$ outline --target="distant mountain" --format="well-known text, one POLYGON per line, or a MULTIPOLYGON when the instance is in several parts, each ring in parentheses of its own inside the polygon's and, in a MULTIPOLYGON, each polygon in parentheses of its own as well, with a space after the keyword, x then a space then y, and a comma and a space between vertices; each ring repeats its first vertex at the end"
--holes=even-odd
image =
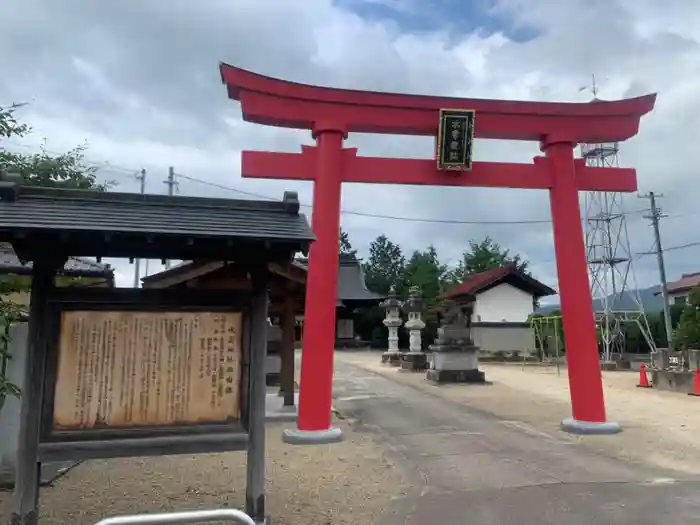
MULTIPOLYGON (((663 303, 660 295, 653 295, 661 289, 658 285, 634 291, 629 291, 616 298, 614 310, 637 310, 634 294, 638 294, 645 312, 660 312, 663 308, 663 303)), ((550 314, 551 312, 560 308, 559 304, 544 305, 535 312, 544 315, 550 314)), ((593 301, 593 310, 603 310, 603 300, 597 299, 593 301)), ((608 301, 613 297, 609 296, 608 301)))

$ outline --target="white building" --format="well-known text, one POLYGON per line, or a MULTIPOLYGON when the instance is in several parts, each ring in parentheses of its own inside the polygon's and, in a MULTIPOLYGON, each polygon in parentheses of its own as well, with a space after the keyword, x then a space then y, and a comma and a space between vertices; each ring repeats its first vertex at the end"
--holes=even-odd
POLYGON ((470 295, 474 297, 474 309, 472 319, 472 331, 474 342, 484 352, 527 352, 532 350, 533 340, 528 319, 535 310, 537 300, 545 296, 555 295, 556 291, 517 269, 514 263, 505 266, 466 276, 462 283, 445 292, 442 297, 447 298, 456 298, 460 296, 470 295))

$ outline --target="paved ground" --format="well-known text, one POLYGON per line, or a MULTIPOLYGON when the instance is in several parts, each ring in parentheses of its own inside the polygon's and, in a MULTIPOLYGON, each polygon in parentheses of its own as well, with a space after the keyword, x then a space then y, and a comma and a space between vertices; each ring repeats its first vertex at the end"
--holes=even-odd
POLYGON ((695 525, 700 522, 700 477, 642 464, 623 461, 585 447, 575 438, 559 432, 544 433, 525 423, 503 420, 489 414, 415 388, 337 360, 334 404, 360 428, 379 436, 408 473, 412 487, 404 499, 396 500, 390 514, 377 525, 417 524, 458 525, 464 523, 503 525, 556 524, 585 525, 695 525))
MULTIPOLYGON (((700 398, 670 392, 636 388, 639 375, 632 372, 603 372, 607 413, 609 418, 620 423, 624 429, 623 436, 603 436, 578 438, 579 443, 597 452, 617 458, 654 465, 658 467, 682 471, 700 478, 700 445, 700 398)), ((501 419, 524 422, 545 433, 559 433, 559 421, 570 415, 570 398, 566 368, 558 375, 555 368, 550 367, 497 364, 485 364, 481 366, 491 384, 486 388, 472 388, 457 384, 437 386, 425 380, 425 375, 400 373, 395 368, 382 366, 378 352, 337 352, 336 360, 350 363, 391 378, 396 381, 479 411, 494 415, 501 419)))

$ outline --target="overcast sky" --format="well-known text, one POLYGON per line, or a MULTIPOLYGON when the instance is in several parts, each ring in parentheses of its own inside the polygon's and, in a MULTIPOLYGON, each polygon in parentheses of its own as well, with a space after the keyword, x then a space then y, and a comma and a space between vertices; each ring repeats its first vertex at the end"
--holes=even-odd
MULTIPOLYGON (((311 183, 244 180, 239 176, 241 149, 298 151, 300 143, 311 143, 308 133, 243 124, 238 103, 228 100, 217 70, 221 60, 283 79, 329 86, 454 96, 566 101, 588 101, 591 91, 580 91, 596 74, 600 98, 615 99, 659 92, 656 111, 643 119, 639 136, 621 146, 620 164, 638 168, 640 190, 665 194, 659 205, 671 216, 662 222, 663 243, 669 247, 700 241, 697 204, 700 191, 697 163, 700 93, 700 2, 693 0, 226 0, 119 0, 7 0, 2 5, 0 104, 32 102, 22 115, 37 131, 31 138, 10 146, 31 152, 46 137, 49 150, 62 151, 88 140, 88 159, 101 165, 100 176, 119 182, 118 191, 139 191, 133 172, 147 168, 147 192, 164 193, 168 166, 175 166, 181 194, 241 197, 233 189, 280 198, 285 188, 299 191, 303 203, 311 203, 311 183)), ((343 206, 347 211, 417 218, 483 222, 548 220, 549 206, 546 193, 533 191, 344 185, 343 206)), ((434 244, 445 261, 455 260, 470 240, 487 235, 531 261, 535 276, 549 285, 557 286, 550 224, 449 224, 409 222, 343 214, 342 225, 363 256, 372 239, 383 233, 409 251, 434 244)), ((431 158, 434 149, 430 138, 354 135, 348 141, 366 155, 431 158)), ((474 149, 476 160, 528 161, 538 153, 537 144, 477 140, 474 149)), ((669 279, 700 268, 700 247, 667 252, 669 279)), ((654 240, 642 213, 631 214, 627 220, 633 252, 647 252, 654 240)), ((656 258, 647 255, 634 263, 638 282, 645 286, 657 283, 656 258)), ((120 284, 131 284, 133 267, 117 264, 120 284)), ((626 200, 627 211, 639 210, 649 203, 631 194, 626 200)))

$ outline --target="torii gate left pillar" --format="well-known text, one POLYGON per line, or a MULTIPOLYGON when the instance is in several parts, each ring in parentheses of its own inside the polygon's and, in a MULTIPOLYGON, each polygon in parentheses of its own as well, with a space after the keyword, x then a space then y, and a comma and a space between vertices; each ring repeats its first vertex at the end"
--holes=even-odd
POLYGON ((242 174, 246 177, 314 180, 312 228, 317 238, 309 254, 300 390, 298 428, 284 432, 286 442, 301 444, 326 443, 343 439, 340 429, 330 427, 341 189, 343 182, 536 189, 549 190, 573 416, 561 422, 564 430, 580 434, 607 434, 619 432, 620 427, 606 417, 579 204, 578 191, 635 192, 637 175, 633 169, 587 167, 582 159, 574 160, 573 150, 577 143, 621 142, 637 134, 641 117, 653 109, 656 95, 612 102, 580 103, 549 103, 459 99, 332 89, 293 83, 262 76, 222 63, 221 74, 230 98, 241 101, 244 119, 255 123, 311 130, 317 146, 302 146, 302 153, 242 152, 242 174), (359 157, 355 149, 343 149, 343 139, 351 132, 421 135, 436 136, 440 108, 476 110, 475 137, 538 141, 545 156, 535 158, 532 164, 474 162, 471 172, 457 174, 438 171, 434 160, 359 157))

